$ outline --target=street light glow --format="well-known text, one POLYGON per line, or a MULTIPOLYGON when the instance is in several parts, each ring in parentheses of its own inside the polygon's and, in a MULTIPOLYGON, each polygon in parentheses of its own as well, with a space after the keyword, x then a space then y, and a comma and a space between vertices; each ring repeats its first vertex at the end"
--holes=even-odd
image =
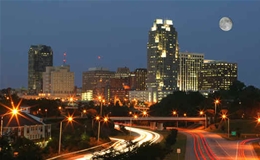
POLYGON ((259 119, 258 117, 257 122, 260 123, 260 118, 259 119))
POLYGON ((203 111, 200 111, 200 115, 203 115, 204 114, 203 111))
POLYGON ((226 119, 227 117, 224 113, 222 116, 223 119, 226 119))
POLYGON ((177 114, 176 111, 173 111, 173 115, 176 115, 177 114))
POLYGON ((68 121, 70 122, 73 121, 73 117, 69 116, 71 117, 68 117, 68 121))
POLYGON ((18 114, 18 110, 17 109, 13 109, 12 112, 13 115, 17 115, 18 114))
POLYGON ((104 122, 107 122, 108 120, 108 118, 106 116, 104 119, 104 122))
POLYGON ((96 116, 96 120, 99 120, 101 118, 98 116, 96 116))
POLYGON ((218 100, 215 100, 216 105, 217 104, 221 102, 217 99, 218 100))

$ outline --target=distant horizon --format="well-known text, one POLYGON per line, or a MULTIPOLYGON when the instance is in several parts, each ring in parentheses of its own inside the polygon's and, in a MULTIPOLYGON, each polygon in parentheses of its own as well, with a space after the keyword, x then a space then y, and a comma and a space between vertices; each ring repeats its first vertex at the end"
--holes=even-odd
POLYGON ((260 12, 259 8, 260 2, 237 2, 233 1, 225 2, 163 2, 159 1, 147 2, 142 1, 138 2, 113 2, 93 1, 46 2, 39 1, 35 2, 3 1, 1 4, 1 52, 0 88, 18 88, 22 86, 27 86, 28 58, 28 52, 30 45, 44 44, 52 47, 54 55, 54 66, 60 66, 63 62, 63 52, 67 53, 66 64, 71 65, 71 71, 75 73, 75 86, 82 86, 82 73, 92 67, 102 66, 114 72, 119 67, 127 67, 132 71, 137 68, 147 68, 147 58, 146 45, 148 41, 148 33, 155 19, 160 18, 173 20, 173 24, 178 33, 178 39, 181 52, 201 53, 205 55, 205 59, 219 60, 236 63, 238 64, 238 79, 248 85, 252 85, 260 89, 260 57, 258 52, 260 44, 260 21, 254 20, 259 18, 260 12), (224 16, 232 18, 233 24, 233 28, 227 32, 222 31, 219 27, 219 20, 224 16))

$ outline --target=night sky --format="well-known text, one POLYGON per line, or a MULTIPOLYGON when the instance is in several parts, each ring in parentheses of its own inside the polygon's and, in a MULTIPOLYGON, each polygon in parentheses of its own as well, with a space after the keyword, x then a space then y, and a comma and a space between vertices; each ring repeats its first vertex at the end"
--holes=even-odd
POLYGON ((204 53, 206 59, 224 60, 238 63, 238 74, 239 79, 249 85, 253 85, 260 88, 260 22, 259 18, 260 12, 260 1, 253 1, 249 2, 245 1, 230 2, 218 1, 200 1, 192 2, 188 1, 176 2, 162 1, 158 2, 142 1, 133 1, 129 0, 125 2, 115 1, 74 1, 68 2, 50 1, 44 2, 39 0, 27 1, 9 0, 1 1, 1 41, 0 60, 1 64, 0 77, 0 88, 10 87, 15 88, 23 86, 27 88, 28 52, 30 45, 35 44, 43 44, 51 46, 54 52, 54 65, 61 65, 63 60, 63 53, 67 52, 67 64, 71 65, 71 71, 75 72, 75 82, 77 86, 81 86, 82 80, 81 76, 83 71, 87 71, 90 67, 102 66, 114 71, 119 67, 129 67, 132 72, 135 68, 146 67, 146 46, 148 38, 148 32, 156 18, 168 19, 172 19, 175 27, 178 32, 178 37, 181 51, 186 51, 200 53, 204 53), (220 18, 226 16, 231 18, 234 24, 232 30, 228 32, 222 31, 218 25, 220 18), (101 56, 100 61, 97 56, 101 56))

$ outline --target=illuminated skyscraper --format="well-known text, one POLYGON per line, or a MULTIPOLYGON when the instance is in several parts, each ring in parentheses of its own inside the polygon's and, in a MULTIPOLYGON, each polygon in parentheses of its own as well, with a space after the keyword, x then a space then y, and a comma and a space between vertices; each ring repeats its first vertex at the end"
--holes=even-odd
POLYGON ((147 71, 148 69, 147 78, 147 89, 152 92, 152 99, 154 102, 159 101, 164 97, 165 97, 169 94, 178 89, 177 82, 178 84, 178 79, 177 75, 179 67, 178 59, 179 53, 179 49, 177 37, 177 32, 174 27, 172 20, 168 20, 156 19, 153 24, 152 28, 149 32, 149 38, 147 46, 147 71))
POLYGON ((203 92, 221 90, 219 89, 228 90, 230 85, 235 81, 237 80, 237 72, 238 68, 237 67, 237 63, 233 63, 222 61, 208 60, 204 60, 204 62, 200 73, 199 80, 199 90, 203 92))
POLYGON ((180 65, 179 64, 180 69, 178 77, 179 79, 179 89, 182 91, 198 91, 199 76, 201 68, 203 64, 204 58, 204 54, 181 52, 179 57, 180 57, 179 61, 180 65))
POLYGON ((50 46, 42 45, 31 45, 31 46, 28 52, 28 94, 33 95, 37 95, 37 94, 42 92, 43 91, 43 87, 42 74, 46 71, 46 67, 49 66, 53 66, 53 52, 50 46))

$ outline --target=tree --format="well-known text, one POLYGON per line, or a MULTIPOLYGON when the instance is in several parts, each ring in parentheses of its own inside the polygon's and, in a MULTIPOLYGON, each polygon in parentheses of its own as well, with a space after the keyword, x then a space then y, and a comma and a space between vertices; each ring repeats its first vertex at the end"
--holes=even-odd
POLYGON ((17 137, 17 138, 14 142, 12 146, 13 146, 13 148, 14 152, 18 152, 18 154, 17 159, 26 160, 43 160, 42 151, 42 149, 32 141, 26 138, 21 137, 17 137))
POLYGON ((8 138, 6 136, 2 136, 0 139, 0 149, 1 147, 0 154, 0 158, 3 159, 7 159, 5 160, 12 159, 13 159, 13 151, 10 145, 9 144, 8 138))

